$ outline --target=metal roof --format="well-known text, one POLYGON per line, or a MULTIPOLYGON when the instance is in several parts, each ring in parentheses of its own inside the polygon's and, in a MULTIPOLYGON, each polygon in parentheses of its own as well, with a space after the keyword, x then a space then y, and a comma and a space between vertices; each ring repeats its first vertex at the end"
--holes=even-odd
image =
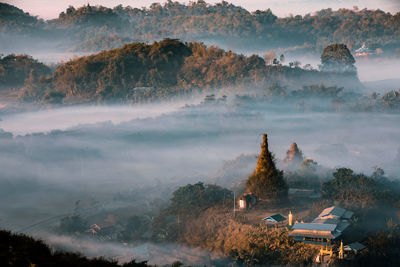
POLYGON ((317 217, 319 218, 314 219, 312 222, 312 223, 325 224, 337 224, 341 221, 339 219, 335 218, 328 218, 324 219, 317 217))
POLYGON ((335 239, 342 235, 340 232, 333 232, 315 231, 310 231, 298 232, 294 231, 290 233, 289 236, 294 237, 305 237, 318 238, 322 238, 335 239))
POLYGON ((310 231, 310 232, 301 233, 293 231, 288 235, 291 237, 301 237, 316 238, 320 238, 335 239, 337 236, 331 233, 319 232, 315 233, 310 231))
POLYGON ((331 232, 335 230, 337 226, 336 224, 328 224, 310 223, 295 223, 292 229, 295 230, 305 230, 324 231, 329 231, 331 232))
POLYGON ((344 222, 339 223, 337 228, 336 230, 340 232, 343 232, 346 228, 350 226, 350 223, 346 222, 342 221, 344 222))
POLYGON ((344 250, 348 250, 361 251, 366 248, 366 246, 358 242, 354 242, 356 243, 352 243, 344 246, 344 250))
POLYGON ((345 214, 346 210, 342 208, 335 206, 334 206, 324 209, 318 217, 323 217, 328 215, 332 215, 336 216, 341 217, 345 214))
POLYGON ((262 220, 266 221, 270 221, 281 222, 286 220, 286 218, 279 214, 275 214, 275 215, 270 216, 263 219, 262 220))
POLYGON ((353 216, 354 212, 350 211, 346 211, 344 215, 341 217, 344 219, 351 219, 353 216))
POLYGON ((332 206, 323 210, 319 216, 312 221, 312 223, 295 223, 292 229, 294 230, 288 236, 301 237, 322 238, 335 239, 342 235, 343 231, 351 225, 347 220, 353 216, 353 212, 344 209, 336 206, 332 206))

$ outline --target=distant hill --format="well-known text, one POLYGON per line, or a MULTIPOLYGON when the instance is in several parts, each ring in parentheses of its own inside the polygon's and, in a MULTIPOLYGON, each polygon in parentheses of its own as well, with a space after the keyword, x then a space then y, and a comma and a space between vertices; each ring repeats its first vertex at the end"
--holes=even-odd
POLYGON ((4 3, 0 3, 0 32, 8 32, 23 33, 29 30, 42 27, 42 22, 35 17, 12 5, 4 3))
POLYGON ((325 9, 304 16, 296 15, 283 18, 279 18, 272 13, 270 9, 250 12, 243 8, 224 1, 213 5, 200 0, 187 5, 172 1, 168 1, 163 4, 155 3, 148 8, 133 8, 120 5, 113 8, 85 5, 81 7, 69 7, 56 19, 44 22, 10 5, 2 4, 0 16, 0 32, 21 32, 35 37, 39 34, 46 38, 45 42, 50 40, 55 42, 54 47, 61 49, 71 49, 75 51, 98 51, 120 47, 128 42, 146 42, 168 38, 175 38, 187 41, 200 41, 217 44, 222 47, 243 51, 256 51, 265 52, 272 49, 288 48, 287 53, 320 53, 324 47, 331 43, 344 43, 353 50, 366 43, 370 46, 382 48, 384 52, 391 56, 400 54, 400 13, 394 14, 386 13, 380 10, 357 10, 341 9, 336 11, 325 9), (100 47, 94 40, 101 38, 109 39, 113 36, 114 42, 102 42, 100 47), (26 31, 27 27, 31 29, 30 33, 26 31), (61 45, 60 40, 66 41, 61 45))
POLYGON ((12 87, 19 87, 23 85, 25 80, 29 77, 37 76, 37 77, 49 75, 51 72, 50 68, 27 55, 16 55, 12 54, 4 57, 0 56, 0 89, 12 87))
POLYGON ((214 46, 208 47, 201 43, 184 43, 178 40, 166 39, 152 44, 140 43, 133 43, 126 45, 119 49, 115 49, 88 56, 77 58, 59 65, 52 76, 31 76, 25 82, 24 90, 21 95, 24 100, 42 100, 53 103, 105 101, 130 102, 136 103, 160 100, 168 100, 174 97, 192 93, 200 93, 207 90, 225 88, 233 93, 238 89, 248 91, 249 87, 264 90, 267 85, 278 82, 284 85, 299 87, 305 85, 321 83, 339 85, 345 83, 354 89, 361 85, 355 73, 338 73, 322 72, 291 66, 284 66, 278 62, 270 65, 266 64, 265 60, 257 55, 247 56, 224 50, 214 46))

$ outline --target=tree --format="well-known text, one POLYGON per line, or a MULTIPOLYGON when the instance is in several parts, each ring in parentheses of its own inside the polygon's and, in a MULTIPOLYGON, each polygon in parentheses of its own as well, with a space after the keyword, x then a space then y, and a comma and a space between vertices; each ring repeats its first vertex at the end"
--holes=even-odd
POLYGON ((301 167, 305 170, 310 171, 316 171, 316 170, 318 166, 317 162, 311 159, 312 158, 308 158, 306 159, 301 163, 301 167))
POLYGON ((196 210, 203 208, 207 208, 212 206, 216 204, 222 203, 226 199, 232 198, 232 192, 216 185, 209 184, 205 185, 201 182, 194 184, 189 184, 185 186, 179 188, 173 192, 173 197, 171 198, 171 202, 169 210, 172 214, 183 214, 185 213, 196 212, 196 210))
POLYGON ((267 134, 263 134, 263 142, 261 145, 261 151, 254 174, 250 175, 246 183, 246 190, 252 193, 261 199, 279 199, 286 198, 288 193, 288 188, 283 178, 283 172, 277 169, 275 165, 274 158, 272 154, 268 149, 268 145, 267 134))
POLYGON ((129 240, 140 239, 143 235, 144 233, 148 231, 151 222, 149 217, 145 215, 134 215, 128 219, 128 221, 124 231, 122 232, 122 236, 125 240, 129 240))
POLYGON ((264 54, 264 59, 267 65, 271 65, 276 57, 276 55, 275 51, 270 51, 264 54))
POLYGON ((387 188, 374 178, 361 174, 355 174, 352 169, 344 168, 338 168, 333 174, 333 179, 324 183, 321 190, 323 198, 329 199, 338 202, 342 206, 354 209, 363 208, 372 208, 378 204, 393 203, 393 188, 387 188))
POLYGON ((356 72, 356 67, 354 66, 355 60, 347 46, 343 44, 331 44, 324 49, 321 58, 321 64, 322 62, 321 69, 322 71, 345 72, 356 72))
POLYGON ((88 225, 87 221, 83 219, 78 215, 74 215, 66 217, 65 217, 61 219, 59 228, 62 233, 69 233, 69 234, 78 232, 82 232, 88 229, 88 225))
POLYGON ((283 65, 284 60, 285 62, 285 57, 282 53, 280 56, 280 61, 283 65))

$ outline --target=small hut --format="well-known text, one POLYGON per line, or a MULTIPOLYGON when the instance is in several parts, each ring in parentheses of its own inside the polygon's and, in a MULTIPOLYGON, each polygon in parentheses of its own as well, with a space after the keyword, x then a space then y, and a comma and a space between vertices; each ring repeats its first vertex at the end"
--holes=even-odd
POLYGON ((240 210, 247 210, 249 209, 257 203, 257 199, 256 196, 250 193, 251 194, 243 194, 243 195, 239 197, 238 201, 238 205, 240 210))
POLYGON ((348 253, 358 254, 359 253, 367 248, 366 246, 358 242, 354 242, 356 243, 347 244, 349 245, 344 246, 344 251, 346 251, 348 253))
POLYGON ((280 214, 276 214, 271 216, 270 216, 262 219, 263 222, 267 224, 271 224, 274 225, 279 224, 287 220, 287 219, 280 214))

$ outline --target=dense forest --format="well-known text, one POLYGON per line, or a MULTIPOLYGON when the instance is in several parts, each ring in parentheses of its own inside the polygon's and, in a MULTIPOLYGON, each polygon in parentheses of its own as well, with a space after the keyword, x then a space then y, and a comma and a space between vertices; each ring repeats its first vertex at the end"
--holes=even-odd
MULTIPOLYGON (((336 11, 328 8, 315 13, 303 16, 297 15, 283 18, 279 18, 269 9, 250 12, 245 9, 223 1, 214 5, 198 0, 187 5, 169 0, 162 4, 156 2, 147 8, 138 9, 120 5, 113 8, 86 5, 81 7, 75 7, 71 6, 61 13, 57 19, 45 21, 32 16, 13 6, 6 4, 0 4, 0 33, 10 33, 34 38, 43 37, 56 41, 56 46, 75 51, 96 51, 119 47, 128 42, 141 41, 147 42, 167 38, 176 38, 186 41, 203 41, 207 43, 216 43, 223 47, 241 50, 265 51, 278 48, 287 48, 289 52, 314 52, 321 53, 326 46, 332 43, 344 43, 351 49, 355 49, 366 43, 372 48, 381 48, 385 52, 399 54, 400 40, 400 13, 392 14, 377 10, 340 9, 336 11), (66 42, 62 36, 68 36, 70 41, 66 42)), ((2 36, 2 40, 6 44, 11 41, 2 36)))
POLYGON ((90 102, 144 103, 173 99, 194 93, 206 94, 220 88, 232 96, 236 94, 234 102, 241 103, 255 101, 292 101, 301 111, 308 107, 306 102, 316 98, 328 100, 328 109, 335 111, 398 111, 400 107, 400 91, 391 91, 383 94, 373 93, 369 95, 362 95, 362 86, 357 77, 353 63, 354 59, 345 45, 334 44, 327 47, 321 57, 321 70, 310 69, 293 64, 284 65, 276 58, 270 62, 265 58, 255 55, 247 56, 224 50, 215 46, 209 46, 196 42, 186 43, 172 39, 166 39, 152 44, 140 43, 131 43, 120 48, 74 59, 51 68, 26 55, 11 55, 0 57, 0 74, 1 88, 22 88, 19 93, 21 101, 36 101, 55 104, 60 103, 68 104, 90 102))
POLYGON ((214 46, 208 47, 202 43, 193 42, 186 43, 173 39, 166 39, 152 44, 140 43, 131 43, 120 48, 74 59, 59 65, 51 76, 47 75, 30 75, 26 81, 21 95, 23 100, 44 100, 51 103, 68 103, 68 101, 107 101, 130 102, 136 103, 170 99, 175 96, 212 89, 229 88, 241 88, 248 91, 249 84, 254 88, 263 88, 278 82, 284 85, 318 84, 322 83, 329 84, 349 85, 353 89, 358 89, 360 85, 356 72, 344 72, 328 71, 322 72, 312 69, 307 69, 292 65, 282 65, 276 58, 272 64, 266 64, 265 60, 257 55, 247 56, 224 50, 214 46))
POLYGON ((50 68, 27 55, 17 55, 11 54, 7 56, 2 57, 0 53, 0 88, 13 87, 21 87, 24 83, 25 79, 33 75, 35 75, 39 77, 49 75, 51 72, 50 68))

